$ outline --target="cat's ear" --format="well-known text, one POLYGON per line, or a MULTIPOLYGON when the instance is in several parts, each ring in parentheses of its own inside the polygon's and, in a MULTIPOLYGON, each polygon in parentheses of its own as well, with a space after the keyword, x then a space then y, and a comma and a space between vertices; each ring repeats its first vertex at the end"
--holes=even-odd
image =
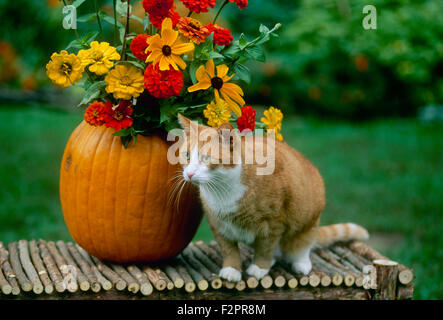
POLYGON ((179 113, 178 114, 178 121, 179 123, 186 133, 188 133, 190 132, 191 124, 191 120, 179 113))

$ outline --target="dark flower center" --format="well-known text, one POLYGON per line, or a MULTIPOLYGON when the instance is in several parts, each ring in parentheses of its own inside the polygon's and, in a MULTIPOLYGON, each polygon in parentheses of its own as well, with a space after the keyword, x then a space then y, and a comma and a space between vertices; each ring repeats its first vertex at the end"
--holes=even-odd
POLYGON ((67 75, 71 73, 72 72, 72 68, 71 64, 67 63, 63 63, 61 67, 61 72, 67 75))
POLYGON ((120 112, 116 111, 118 112, 115 112, 113 116, 114 118, 115 119, 119 121, 123 119, 124 115, 120 112))
POLYGON ((214 89, 218 89, 218 90, 222 88, 223 84, 224 83, 222 79, 218 77, 215 77, 211 79, 211 84, 214 89))
POLYGON ((172 54, 172 50, 170 46, 166 45, 164 45, 162 49, 162 52, 164 56, 170 56, 172 54))

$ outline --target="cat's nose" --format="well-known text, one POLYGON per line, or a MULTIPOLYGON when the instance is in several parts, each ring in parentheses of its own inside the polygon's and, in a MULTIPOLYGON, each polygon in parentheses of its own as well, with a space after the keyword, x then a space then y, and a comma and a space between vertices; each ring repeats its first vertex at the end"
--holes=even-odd
POLYGON ((187 176, 190 180, 195 174, 195 172, 187 172, 187 176))

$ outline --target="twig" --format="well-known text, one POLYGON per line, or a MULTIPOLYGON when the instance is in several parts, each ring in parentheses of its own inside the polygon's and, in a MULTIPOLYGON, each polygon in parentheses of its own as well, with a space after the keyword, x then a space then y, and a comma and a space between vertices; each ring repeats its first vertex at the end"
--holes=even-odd
POLYGON ((89 281, 90 282, 91 290, 96 293, 100 291, 101 290, 101 286, 87 261, 86 261, 74 245, 73 243, 69 242, 66 244, 70 254, 71 254, 75 261, 89 281))
POLYGON ((136 293, 140 290, 140 286, 137 280, 136 280, 120 265, 115 264, 111 263, 110 265, 115 272, 119 274, 125 281, 128 285, 128 291, 129 291, 135 294, 136 293))
POLYGON ((46 245, 50 253, 54 259, 60 271, 63 276, 63 280, 66 287, 69 292, 76 292, 78 289, 77 277, 72 273, 75 269, 73 266, 69 268, 66 261, 58 251, 55 245, 52 241, 47 242, 47 243, 41 240, 40 242, 46 245))
POLYGON ((153 287, 148 278, 146 274, 141 271, 138 267, 134 265, 131 265, 127 267, 127 268, 129 272, 133 277, 137 279, 140 285, 140 291, 143 295, 147 296, 150 295, 153 291, 153 287))
POLYGON ((79 268, 70 254, 66 245, 63 241, 57 241, 57 246, 60 251, 61 254, 69 266, 70 266, 75 270, 76 278, 82 291, 88 291, 91 287, 91 286, 87 278, 79 268))
POLYGON ((77 244, 75 244, 76 247, 79 252, 88 263, 91 269, 96 277, 102 288, 106 291, 110 290, 112 287, 112 283, 101 274, 98 268, 94 263, 92 260, 91 256, 82 248, 77 244))
POLYGON ((4 274, 10 285, 12 289, 11 293, 14 295, 18 295, 20 292, 20 288, 17 281, 16 276, 11 266, 8 258, 9 254, 5 248, 4 247, 2 242, 0 242, 0 269, 3 269, 4 274))
POLYGON ((45 293, 50 294, 54 291, 54 286, 51 280, 40 256, 39 249, 37 245, 35 240, 33 240, 29 242, 29 244, 31 256, 32 261, 37 271, 41 281, 44 286, 44 289, 45 293))
POLYGON ((44 262, 49 273, 49 275, 55 286, 55 290, 60 293, 64 292, 67 288, 65 282, 63 281, 63 277, 57 267, 56 263, 52 257, 44 241, 40 240, 39 243, 39 247, 43 261, 44 262))
POLYGON ((32 290, 33 286, 25 274, 20 263, 19 255, 18 252, 17 243, 15 242, 11 242, 8 246, 10 257, 10 261, 15 274, 19 283, 21 287, 24 292, 28 292, 32 290))

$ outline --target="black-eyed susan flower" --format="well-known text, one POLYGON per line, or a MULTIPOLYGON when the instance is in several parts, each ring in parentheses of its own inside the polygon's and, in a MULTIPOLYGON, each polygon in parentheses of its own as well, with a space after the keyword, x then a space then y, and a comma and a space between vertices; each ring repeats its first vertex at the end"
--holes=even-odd
POLYGON ((216 99, 220 99, 220 95, 230 108, 237 116, 241 116, 240 106, 246 105, 242 97, 244 94, 241 88, 236 84, 229 82, 235 74, 228 76, 229 68, 225 65, 218 65, 216 68, 212 59, 206 63, 206 66, 202 65, 196 70, 196 78, 198 82, 194 85, 188 88, 188 91, 191 92, 213 88, 216 99))
POLYGON ((158 62, 160 71, 169 70, 169 66, 172 66, 175 70, 184 69, 186 68, 186 64, 180 56, 186 53, 192 52, 194 49, 194 44, 191 42, 182 42, 179 38, 179 31, 173 30, 172 21, 169 17, 163 20, 161 31, 161 35, 157 34, 147 39, 148 47, 146 48, 146 52, 151 51, 145 62, 152 62, 155 66, 158 62))
POLYGON ((116 48, 105 42, 92 41, 90 45, 90 49, 85 50, 81 50, 78 52, 78 56, 81 60, 84 67, 88 66, 89 71, 94 73, 98 75, 103 75, 107 73, 114 66, 114 62, 111 60, 120 60, 120 54, 116 50, 116 48))
POLYGON ((266 126, 267 133, 270 129, 275 131, 275 137, 277 140, 282 141, 283 137, 279 132, 281 129, 283 117, 283 113, 279 109, 272 107, 268 108, 270 109, 264 111, 264 117, 261 118, 261 122, 263 122, 266 126))
POLYGON ((144 79, 143 72, 139 69, 131 65, 123 64, 118 65, 107 74, 105 78, 107 85, 105 89, 107 93, 112 93, 115 99, 120 99, 129 100, 134 97, 138 97, 144 90, 144 79))
POLYGON ((63 50, 59 53, 53 53, 50 62, 46 66, 47 74, 51 81, 60 86, 66 87, 77 82, 82 78, 82 74, 84 70, 80 59, 74 54, 68 54, 68 51, 63 50))
POLYGON ((204 116, 208 119, 208 125, 212 127, 217 127, 225 123, 229 122, 231 115, 231 110, 227 104, 224 100, 219 98, 207 105, 205 110, 203 112, 204 116))

